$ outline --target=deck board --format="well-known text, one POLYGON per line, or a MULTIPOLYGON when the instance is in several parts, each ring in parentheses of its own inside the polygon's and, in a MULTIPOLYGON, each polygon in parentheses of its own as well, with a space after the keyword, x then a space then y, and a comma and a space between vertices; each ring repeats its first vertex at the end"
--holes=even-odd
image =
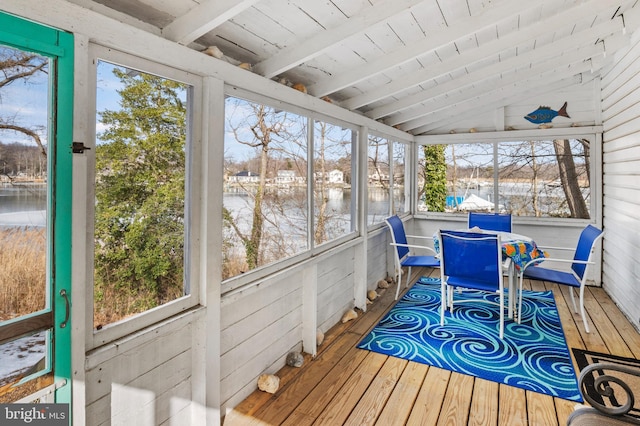
MULTIPOLYGON (((381 291, 380 297, 353 321, 338 325, 330 330, 315 359, 307 356, 302 368, 285 367, 277 374, 281 379, 281 388, 273 396, 257 390, 227 414, 224 425, 340 425, 344 424, 375 425, 511 425, 563 425, 575 406, 574 402, 548 396, 460 374, 359 349, 355 346, 394 304, 395 287, 381 291)), ((589 288, 584 292, 591 333, 586 334, 580 315, 573 312, 567 289, 546 283, 525 281, 525 288, 540 291, 552 289, 569 348, 578 348, 633 357, 640 357, 640 335, 602 288, 589 288)), ((412 281, 420 275, 438 276, 433 270, 417 270, 412 281)))
POLYGON ((498 424, 499 400, 498 401, 499 389, 498 383, 478 378, 475 381, 473 388, 473 394, 468 425, 471 426, 494 426, 498 424))
POLYGON ((385 406, 377 420, 377 424, 384 425, 388 425, 396 423, 404 424, 409 417, 414 402, 418 396, 424 380, 429 369, 428 365, 413 362, 409 362, 403 372, 401 377, 390 396, 385 406))
POLYGON ((446 391, 452 372, 434 367, 429 367, 429 369, 415 403, 411 408, 411 412, 407 424, 414 425, 435 425, 439 416, 446 391))

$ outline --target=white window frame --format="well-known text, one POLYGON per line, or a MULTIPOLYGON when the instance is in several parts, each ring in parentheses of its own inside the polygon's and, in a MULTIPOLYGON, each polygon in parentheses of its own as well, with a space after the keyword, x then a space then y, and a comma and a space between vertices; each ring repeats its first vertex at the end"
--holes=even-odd
POLYGON ((200 247, 199 236, 204 228, 201 212, 201 200, 206 199, 203 193, 207 187, 198 176, 203 176, 202 171, 207 169, 207 160, 202 154, 202 109, 204 84, 201 76, 91 43, 89 47, 88 94, 88 107, 86 113, 86 124, 88 131, 93 137, 84 143, 92 149, 85 152, 87 159, 85 171, 87 188, 86 213, 87 232, 86 237, 86 303, 85 314, 87 323, 85 329, 86 349, 93 349, 123 337, 197 306, 201 303, 200 266, 200 247), (157 307, 105 326, 98 330, 93 328, 94 284, 94 265, 95 181, 96 99, 97 77, 96 68, 99 60, 123 66, 183 83, 191 86, 187 108, 186 176, 185 219, 185 251, 184 255, 185 287, 189 289, 189 294, 157 307))
MULTIPOLYGON (((225 295, 233 291, 237 291, 265 278, 325 252, 329 251, 343 244, 350 243, 361 236, 359 218, 363 207, 359 205, 359 199, 353 199, 352 204, 352 231, 340 237, 317 246, 313 245, 314 220, 313 215, 309 215, 308 235, 310 247, 302 252, 222 281, 221 295, 225 295)), ((332 125, 350 129, 354 135, 355 141, 352 147, 352 164, 358 164, 359 168, 362 160, 359 156, 360 134, 364 131, 361 126, 341 120, 285 102, 252 92, 236 86, 225 85, 225 97, 233 97, 287 111, 305 117, 308 121, 308 162, 310 169, 308 175, 313 176, 314 144, 315 121, 322 121, 332 125)), ((352 196, 362 190, 362 185, 355 172, 355 165, 352 169, 352 196)), ((312 199, 313 195, 313 185, 308 185, 308 194, 309 212, 313 209, 312 199)))
MULTIPOLYGON (((591 178, 590 187, 591 191, 590 204, 590 219, 519 216, 517 220, 524 223, 558 222, 585 223, 601 223, 602 201, 602 126, 586 126, 582 127, 554 128, 546 129, 499 132, 419 136, 415 137, 418 150, 423 145, 487 143, 514 142, 512 141, 534 140, 575 139, 586 138, 594 143, 590 150, 591 164, 590 174, 591 178)), ((461 216, 450 213, 417 211, 417 183, 413 187, 411 196, 414 205, 413 214, 420 217, 430 217, 442 219, 461 216)), ((418 155, 416 155, 412 163, 415 171, 414 178, 417 182, 418 155)), ((497 176, 498 170, 494 170, 495 180, 497 186, 497 176)), ((494 162, 498 153, 494 146, 494 162)))

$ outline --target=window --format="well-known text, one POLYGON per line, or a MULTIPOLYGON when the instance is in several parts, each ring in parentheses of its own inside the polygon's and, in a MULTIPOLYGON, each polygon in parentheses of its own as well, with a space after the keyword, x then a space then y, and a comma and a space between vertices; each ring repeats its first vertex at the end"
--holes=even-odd
MULTIPOLYGON (((94 275, 93 314, 94 328, 104 333, 105 327, 130 317, 153 310, 155 315, 166 316, 197 303, 197 289, 195 274, 189 273, 196 259, 190 258, 192 240, 189 235, 198 231, 198 225, 191 220, 190 212, 198 208, 192 195, 199 188, 189 177, 197 173, 198 165, 192 162, 197 148, 190 143, 193 131, 191 107, 194 103, 194 85, 198 81, 195 77, 155 64, 138 61, 137 67, 118 65, 135 59, 112 51, 95 47, 98 51, 96 61, 96 109, 94 247, 94 275), (159 306, 172 306, 167 310, 157 313, 159 306), (101 59, 101 53, 109 59, 101 59)), ((151 322, 151 318, 139 324, 151 322)))
POLYGON ((393 214, 397 214, 399 215, 408 211, 409 209, 407 202, 409 199, 408 192, 411 187, 407 184, 411 180, 406 178, 408 170, 407 167, 407 158, 409 154, 409 147, 407 144, 395 141, 393 144, 393 154, 392 173, 391 180, 392 184, 393 208, 393 214))
POLYGON ((223 280, 308 250, 308 164, 307 121, 306 117, 258 103, 227 96, 225 106, 225 179, 223 201, 223 280))
POLYGON ((553 140, 534 140, 515 142, 504 142, 499 144, 497 160, 500 186, 500 198, 505 210, 519 216, 585 218, 590 218, 590 199, 591 195, 590 170, 590 142, 587 138, 573 139, 562 138, 553 140))
POLYGON ((351 185, 354 180, 352 176, 352 149, 358 133, 350 129, 322 121, 315 121, 314 130, 314 228, 313 242, 315 246, 331 241, 355 231, 355 200, 351 185))
POLYGON ((388 139, 370 134, 368 138, 367 173, 368 195, 368 225, 370 225, 382 222, 390 214, 390 198, 391 170, 389 158, 390 152, 390 143, 388 139))
POLYGON ((458 213, 470 211, 494 211, 507 212, 518 216, 575 218, 590 219, 591 203, 590 160, 590 139, 560 137, 556 139, 533 138, 528 140, 438 145, 425 145, 420 147, 418 164, 419 174, 418 210, 425 211, 458 213))
POLYGON ((351 198, 352 170, 352 148, 358 132, 344 126, 314 119, 309 115, 273 107, 261 102, 228 96, 225 102, 225 178, 223 194, 223 280, 308 252, 313 248, 334 241, 355 231, 355 200, 351 198))

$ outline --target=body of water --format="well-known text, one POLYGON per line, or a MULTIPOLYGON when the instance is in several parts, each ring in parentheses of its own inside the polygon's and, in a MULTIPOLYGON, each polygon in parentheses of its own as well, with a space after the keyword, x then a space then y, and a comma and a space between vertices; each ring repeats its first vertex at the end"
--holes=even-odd
POLYGON ((47 192, 46 184, 31 184, 19 185, 8 185, 0 186, 0 226, 45 226, 46 222, 47 192))

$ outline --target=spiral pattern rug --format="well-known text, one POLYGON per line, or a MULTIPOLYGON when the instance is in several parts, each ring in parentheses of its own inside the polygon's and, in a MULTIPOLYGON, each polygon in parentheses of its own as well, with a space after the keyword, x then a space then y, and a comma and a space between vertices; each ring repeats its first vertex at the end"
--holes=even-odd
MULTIPOLYGON (((356 347, 445 369, 524 389, 573 401, 582 402, 573 365, 565 339, 552 292, 540 292, 526 291, 523 295, 523 319, 521 324, 505 318, 504 339, 499 339, 499 307, 493 304, 481 303, 463 303, 455 305, 453 315, 448 311, 445 315, 445 325, 440 327, 440 279, 422 277, 356 347)), ((498 296, 464 289, 465 299, 472 298, 497 300, 498 296)))

